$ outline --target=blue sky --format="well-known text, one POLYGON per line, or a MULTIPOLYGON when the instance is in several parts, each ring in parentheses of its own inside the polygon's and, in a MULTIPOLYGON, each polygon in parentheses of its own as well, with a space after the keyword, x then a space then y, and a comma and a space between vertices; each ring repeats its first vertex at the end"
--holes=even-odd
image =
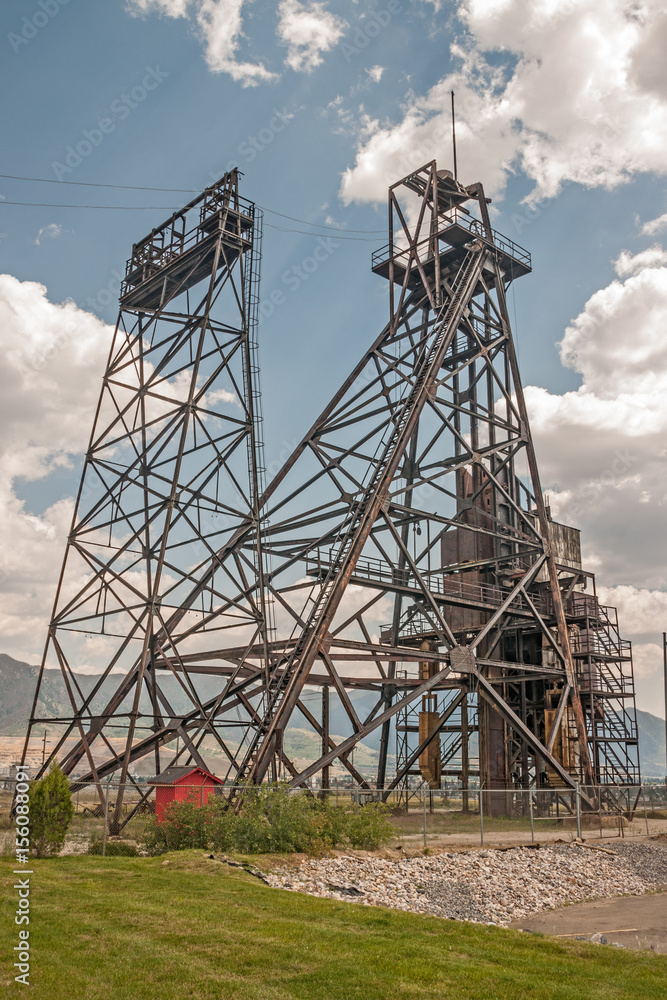
POLYGON ((3 174, 59 181, 46 184, 0 177, 0 272, 8 276, 0 299, 5 328, 5 417, 2 560, 7 606, 2 649, 35 661, 64 540, 69 499, 75 491, 87 429, 103 364, 104 326, 115 322, 115 283, 134 242, 190 197, 175 191, 88 187, 84 183, 198 191, 233 163, 243 171, 243 193, 266 210, 262 285, 265 308, 261 339, 267 463, 279 462, 387 319, 387 288, 370 270, 370 251, 386 242, 386 184, 432 156, 451 167, 446 95, 453 85, 459 98, 459 175, 467 183, 481 179, 493 197, 495 227, 532 251, 534 270, 511 293, 524 384, 528 386, 538 453, 557 515, 583 528, 586 555, 637 646, 640 705, 658 712, 660 631, 667 627, 664 514, 667 492, 661 441, 667 359, 657 334, 667 316, 666 259, 659 240, 664 233, 667 91, 661 68, 666 19, 655 0, 629 6, 617 0, 536 0, 528 13, 518 0, 466 0, 461 2, 336 0, 318 3, 223 0, 45 0, 41 3, 8 0, 1 6, 3 174), (296 289, 284 277, 311 254, 322 239, 330 256, 296 289), (19 355, 37 342, 45 360, 29 371, 19 355), (624 379, 624 341, 637 355, 624 379), (272 312, 267 303, 278 288, 287 300, 272 312), (65 315, 70 327, 63 348, 56 332, 65 315), (571 366, 562 364, 559 343, 567 336, 571 366), (112 209, 39 207, 35 205, 109 205, 112 209), (65 158, 83 141, 92 147, 84 156, 65 158), (28 570, 38 552, 44 563, 36 577, 28 570))

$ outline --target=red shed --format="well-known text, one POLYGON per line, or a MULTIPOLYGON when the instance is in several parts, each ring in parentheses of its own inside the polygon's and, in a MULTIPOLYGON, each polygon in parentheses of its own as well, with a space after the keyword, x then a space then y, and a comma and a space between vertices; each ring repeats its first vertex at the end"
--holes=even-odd
POLYGON ((155 811, 158 822, 162 821, 164 811, 168 804, 174 801, 191 801, 195 806, 200 807, 205 804, 213 793, 216 786, 223 784, 222 780, 197 766, 170 767, 155 777, 149 779, 148 783, 156 786, 156 806, 155 811))

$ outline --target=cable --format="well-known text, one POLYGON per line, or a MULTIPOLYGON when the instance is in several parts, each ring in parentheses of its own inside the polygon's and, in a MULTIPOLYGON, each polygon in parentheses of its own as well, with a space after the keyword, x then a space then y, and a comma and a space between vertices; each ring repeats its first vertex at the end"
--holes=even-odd
POLYGON ((362 233, 372 235, 383 235, 387 230, 360 230, 352 229, 340 230, 339 227, 322 224, 311 223, 306 220, 303 220, 280 213, 261 205, 256 206, 266 212, 279 216, 279 217, 304 224, 338 232, 357 233, 362 233))
MULTIPOLYGON (((315 233, 297 229, 278 226, 268 222, 263 223, 268 227, 281 232, 296 233, 300 233, 311 236, 321 236, 322 234, 315 233)), ((339 230, 339 238, 348 240, 349 241, 359 241, 377 243, 377 239, 368 237, 356 236, 345 236, 344 232, 355 232, 353 231, 344 231, 341 235, 339 230)))
POLYGON ((171 206, 146 206, 86 205, 57 204, 49 203, 32 203, 0 199, 0 205, 14 205, 28 207, 40 207, 57 208, 80 209, 125 210, 133 211, 148 210, 156 210, 173 212, 177 210, 171 206))
MULTIPOLYGON (((153 187, 59 180, 52 178, 38 178, 15 175, 0 174, 0 179, 9 179, 25 181, 35 183, 44 183, 65 184, 75 186, 89 186, 103 188, 126 190, 153 191, 167 193, 198 193, 196 189, 173 189, 158 187, 153 187)), ((264 211, 292 221, 318 228, 340 232, 339 227, 323 224, 313 223, 275 211, 265 206, 256 206, 264 211)), ((71 207, 94 208, 111 208, 116 206, 86 206, 48 205, 36 204, 35 207, 71 207)), ((386 230, 345 230, 345 232, 360 233, 371 235, 382 235, 386 230)), ((33 203, 30 203, 4 201, 5 204, 9 204, 29 206, 33 203)), ((173 211, 176 209, 164 209, 173 211)))
POLYGON ((157 187, 141 187, 137 186, 73 181, 58 180, 53 178, 35 178, 16 175, 10 175, 0 174, 0 178, 5 179, 13 179, 31 182, 64 184, 76 186, 87 186, 131 190, 139 190, 154 191, 174 193, 197 193, 196 189, 172 189, 157 187))
MULTIPOLYGON (((78 209, 136 211, 149 210, 174 212, 178 210, 172 206, 137 206, 101 205, 82 205, 55 203, 37 203, 14 201, 0 199, 0 205, 10 205, 26 207, 37 207, 78 209)), ((323 235, 317 233, 299 229, 283 227, 266 222, 267 227, 283 232, 289 232, 312 236, 323 235)), ((336 230, 339 238, 345 240, 372 242, 377 242, 376 240, 359 236, 348 236, 345 231, 336 230)), ((309 222, 304 224, 311 225, 309 222)))

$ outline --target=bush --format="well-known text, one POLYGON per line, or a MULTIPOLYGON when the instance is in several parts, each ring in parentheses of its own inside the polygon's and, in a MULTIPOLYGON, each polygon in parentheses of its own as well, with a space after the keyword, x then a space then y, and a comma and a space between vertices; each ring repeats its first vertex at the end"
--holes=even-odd
POLYGON ((306 794, 292 792, 285 786, 262 786, 243 791, 239 812, 227 807, 227 801, 217 796, 200 808, 190 802, 173 802, 167 808, 160 823, 156 822, 145 831, 144 840, 148 853, 154 855, 173 850, 211 847, 219 852, 234 851, 245 854, 304 852, 317 853, 345 844, 365 849, 376 849, 395 835, 388 817, 388 809, 384 804, 370 803, 356 810, 316 799, 306 794))
POLYGON ((207 847, 210 840, 210 806, 199 808, 189 801, 178 802, 174 801, 166 807, 161 822, 156 821, 147 828, 144 836, 145 846, 149 854, 156 855, 167 851, 207 847))
POLYGON ((45 857, 59 853, 63 846, 68 828, 74 814, 74 810, 68 781, 58 764, 54 762, 48 774, 38 781, 32 784, 29 793, 29 803, 31 850, 36 857, 45 857))
POLYGON ((351 815, 348 830, 348 838, 352 847, 367 850, 376 849, 394 836, 394 830, 388 817, 389 809, 384 803, 369 803, 351 815))
MULTIPOLYGON (((135 844, 124 841, 111 841, 107 840, 105 851, 105 856, 119 856, 134 857, 138 856, 139 852, 135 844)), ((102 855, 103 847, 103 841, 100 839, 92 839, 89 844, 87 853, 90 855, 102 855)))

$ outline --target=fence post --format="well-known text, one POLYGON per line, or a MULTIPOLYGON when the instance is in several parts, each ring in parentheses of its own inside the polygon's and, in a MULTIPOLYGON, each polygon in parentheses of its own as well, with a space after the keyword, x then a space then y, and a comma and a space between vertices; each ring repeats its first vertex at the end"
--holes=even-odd
POLYGON ((422 788, 423 810, 423 845, 425 849, 427 845, 427 829, 426 806, 426 788, 425 784, 422 788))
POLYGON ((580 785, 578 780, 576 783, 575 795, 576 797, 576 809, 577 831, 577 838, 581 841, 581 824, 580 791, 580 785))
POLYGON ((529 803, 530 818, 531 830, 531 843, 534 844, 535 843, 534 830, 534 817, 533 810, 532 793, 530 789, 528 789, 529 803))
POLYGON ((647 812, 646 805, 646 801, 645 786, 642 786, 642 799, 646 828, 646 833, 649 837, 649 828, 647 812))
POLYGON ((480 829, 480 840, 481 846, 484 846, 484 833, 483 810, 483 801, 482 788, 482 784, 480 781, 479 798, 480 829))
POLYGON ((108 822, 109 802, 110 791, 111 775, 109 775, 107 779, 107 784, 105 800, 104 831, 103 829, 102 857, 105 857, 107 836, 108 822))

